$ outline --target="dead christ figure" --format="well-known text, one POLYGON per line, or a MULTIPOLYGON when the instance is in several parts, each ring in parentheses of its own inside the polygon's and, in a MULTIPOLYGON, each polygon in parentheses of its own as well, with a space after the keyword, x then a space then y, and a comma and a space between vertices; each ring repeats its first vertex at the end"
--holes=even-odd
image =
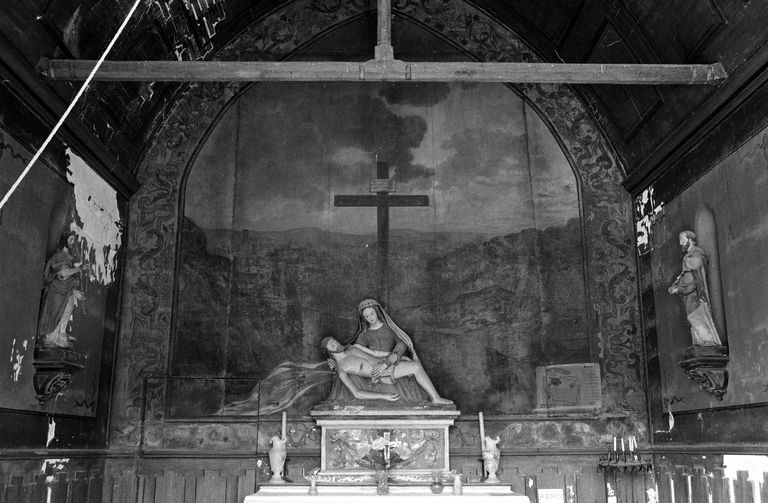
POLYGON ((396 393, 383 393, 361 390, 353 383, 349 376, 353 375, 393 383, 395 379, 412 375, 418 383, 427 393, 434 404, 453 404, 451 400, 440 397, 429 377, 419 362, 402 360, 395 365, 388 367, 376 377, 372 376, 374 368, 381 358, 388 356, 388 352, 377 351, 357 345, 353 345, 345 349, 337 340, 331 337, 327 337, 321 340, 320 347, 328 352, 334 362, 340 380, 357 399, 377 399, 391 401, 396 401, 401 397, 396 393))

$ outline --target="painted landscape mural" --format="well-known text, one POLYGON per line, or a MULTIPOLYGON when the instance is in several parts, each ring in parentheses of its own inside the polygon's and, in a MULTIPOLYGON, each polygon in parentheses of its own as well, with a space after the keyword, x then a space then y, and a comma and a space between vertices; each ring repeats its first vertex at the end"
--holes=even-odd
MULTIPOLYGON (((535 405, 535 366, 590 361, 578 192, 575 177, 558 143, 538 116, 513 92, 501 85, 399 84, 279 84, 254 86, 235 101, 212 132, 186 178, 172 368, 173 375, 199 378, 174 381, 169 407, 172 417, 216 416, 228 404, 252 396, 256 380, 268 376, 282 361, 317 362, 324 360, 317 343, 329 334, 346 343, 354 334, 358 301, 377 296, 391 316, 413 339, 417 353, 439 391, 466 413, 482 410, 492 414, 530 413, 535 405), (335 195, 367 195, 379 163, 386 163, 397 195, 427 195, 430 205, 389 209, 388 288, 383 290, 378 276, 377 208, 334 206, 335 195)), ((306 414, 330 389, 330 373, 289 406, 294 413, 306 414)), ((262 406, 275 398, 262 389, 262 406)))

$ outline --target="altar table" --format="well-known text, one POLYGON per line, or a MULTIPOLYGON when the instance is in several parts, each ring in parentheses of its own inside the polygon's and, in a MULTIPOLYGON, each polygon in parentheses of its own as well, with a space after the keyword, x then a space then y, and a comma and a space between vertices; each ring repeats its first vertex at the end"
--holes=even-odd
POLYGON ((243 503, 356 503, 361 502, 396 503, 421 503, 427 501, 438 502, 465 502, 526 503, 530 503, 529 497, 511 492, 509 486, 501 485, 465 485, 463 495, 453 495, 451 485, 445 486, 443 492, 438 494, 432 493, 428 486, 401 486, 391 485, 389 495, 377 495, 375 486, 329 486, 317 485, 318 495, 308 495, 309 485, 293 485, 277 486, 263 485, 259 491, 246 497, 243 503))

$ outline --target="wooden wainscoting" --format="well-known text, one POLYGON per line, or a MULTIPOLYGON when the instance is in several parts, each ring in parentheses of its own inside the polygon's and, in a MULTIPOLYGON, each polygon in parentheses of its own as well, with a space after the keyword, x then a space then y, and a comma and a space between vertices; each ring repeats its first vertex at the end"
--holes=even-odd
MULTIPOLYGON (((239 503, 270 475, 266 455, 246 456, 241 453, 181 452, 146 453, 103 451, 73 453, 65 452, 29 452, 25 455, 2 453, 0 460, 0 503, 187 503, 239 503), (50 460, 67 460, 51 466, 50 460)), ((499 477, 517 492, 529 496, 532 503, 540 503, 539 495, 562 494, 562 502, 568 503, 768 503, 768 470, 758 471, 759 460, 768 460, 765 456, 750 458, 724 456, 713 451, 702 454, 680 453, 687 448, 653 454, 655 471, 603 472, 597 468, 598 453, 555 451, 551 453, 503 451, 499 477)), ((292 480, 301 481, 302 474, 319 465, 319 460, 313 452, 288 453, 287 474, 292 480)), ((466 452, 450 458, 452 468, 463 473, 468 480, 478 479, 481 473, 480 456, 466 452)), ((759 448, 748 453, 761 453, 759 448)))
POLYGON ((660 503, 768 503, 768 456, 751 454, 724 455, 720 454, 682 454, 681 453, 656 454, 656 467, 659 498, 660 503))
POLYGON ((57 452, 52 455, 28 456, 9 456, 3 455, 0 459, 0 474, 1 478, 0 503, 44 503, 49 501, 53 503, 99 503, 103 501, 103 460, 93 457, 67 456, 57 452))

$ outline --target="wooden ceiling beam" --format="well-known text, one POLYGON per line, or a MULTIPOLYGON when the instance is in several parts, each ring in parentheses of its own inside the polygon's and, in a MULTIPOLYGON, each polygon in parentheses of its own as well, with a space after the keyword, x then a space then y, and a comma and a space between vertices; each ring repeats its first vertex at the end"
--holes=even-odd
MULTIPOLYGON (((472 62, 406 62, 384 58, 359 63, 354 62, 174 61, 105 61, 93 80, 106 81, 191 81, 206 82, 229 81, 249 82, 256 81, 290 81, 455 82, 540 83, 648 85, 715 85, 729 77, 720 63, 696 65, 631 64, 520 63, 472 62)), ((44 77, 54 80, 85 80, 96 61, 88 60, 62 60, 43 60, 38 67, 44 77)))

